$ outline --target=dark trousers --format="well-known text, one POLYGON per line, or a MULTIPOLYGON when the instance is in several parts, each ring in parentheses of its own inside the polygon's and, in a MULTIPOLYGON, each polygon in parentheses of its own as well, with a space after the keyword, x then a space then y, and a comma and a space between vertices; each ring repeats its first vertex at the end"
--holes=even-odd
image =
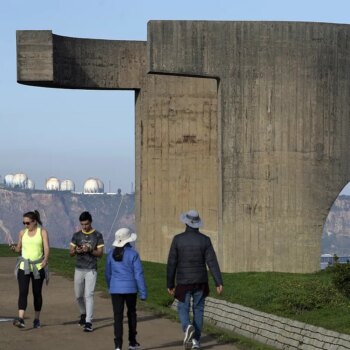
POLYGON ((114 326, 115 346, 121 348, 123 343, 123 325, 124 303, 127 307, 127 313, 129 333, 129 342, 133 344, 136 342, 136 338, 137 330, 136 332, 137 322, 136 305, 137 297, 137 293, 130 294, 111 294, 113 308, 114 318, 114 326))
POLYGON ((32 280, 32 290, 34 301, 34 311, 41 311, 42 305, 42 288, 43 282, 45 278, 45 273, 44 269, 39 270, 40 275, 40 279, 34 279, 33 273, 25 275, 23 270, 19 269, 18 272, 17 277, 19 289, 18 308, 20 310, 26 310, 27 306, 27 301, 29 289, 30 280, 32 280))

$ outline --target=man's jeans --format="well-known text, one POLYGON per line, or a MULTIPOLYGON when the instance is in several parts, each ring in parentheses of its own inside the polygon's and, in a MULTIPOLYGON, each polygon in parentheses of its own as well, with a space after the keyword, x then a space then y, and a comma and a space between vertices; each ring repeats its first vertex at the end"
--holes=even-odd
POLYGON ((193 338, 199 341, 201 336, 201 333, 203 325, 204 308, 205 302, 205 297, 203 297, 203 290, 197 290, 195 291, 190 291, 186 292, 185 298, 185 302, 178 302, 178 312, 182 327, 183 331, 185 332, 189 324, 191 324, 189 315, 191 298, 192 297, 193 324, 195 331, 193 338))
POLYGON ((97 270, 81 269, 77 269, 76 267, 74 277, 74 288, 76 299, 78 303, 80 314, 86 314, 86 322, 91 323, 93 318, 94 300, 94 294, 96 282, 97 274, 97 270))

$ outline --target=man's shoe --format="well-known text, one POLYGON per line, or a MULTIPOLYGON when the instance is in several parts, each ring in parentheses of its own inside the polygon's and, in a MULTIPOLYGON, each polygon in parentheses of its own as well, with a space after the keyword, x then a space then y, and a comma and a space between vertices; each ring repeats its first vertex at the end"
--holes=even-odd
POLYGON ((185 344, 191 342, 192 338, 194 334, 194 327, 190 324, 189 326, 188 324, 186 331, 185 330, 185 335, 183 343, 185 344))
POLYGON ((135 350, 140 349, 140 345, 139 343, 135 341, 136 342, 130 342, 129 345, 128 349, 131 350, 135 350))
POLYGON ((14 318, 13 325, 19 328, 25 328, 25 324, 23 319, 21 318, 16 318, 15 320, 14 318))
POLYGON ((200 349, 200 344, 198 340, 194 339, 192 339, 192 349, 200 349))
POLYGON ((34 319, 33 324, 33 328, 40 328, 41 327, 40 320, 38 319, 34 319))
POLYGON ((83 327, 84 325, 85 327, 86 319, 86 314, 81 314, 80 317, 79 324, 78 322, 79 326, 83 327))
POLYGON ((84 332, 93 332, 92 324, 88 322, 86 322, 84 328, 84 332))

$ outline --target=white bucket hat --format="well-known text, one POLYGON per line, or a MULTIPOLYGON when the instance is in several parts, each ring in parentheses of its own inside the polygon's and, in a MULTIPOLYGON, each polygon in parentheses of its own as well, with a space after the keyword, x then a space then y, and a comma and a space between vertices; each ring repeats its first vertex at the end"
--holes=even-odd
POLYGON ((127 243, 135 241, 137 238, 137 234, 135 233, 131 233, 131 231, 127 228, 121 228, 115 232, 115 239, 112 245, 116 247, 122 247, 127 243))
POLYGON ((203 226, 203 222, 199 216, 199 213, 195 210, 188 210, 190 211, 181 214, 180 217, 180 221, 185 224, 193 228, 199 228, 203 226))

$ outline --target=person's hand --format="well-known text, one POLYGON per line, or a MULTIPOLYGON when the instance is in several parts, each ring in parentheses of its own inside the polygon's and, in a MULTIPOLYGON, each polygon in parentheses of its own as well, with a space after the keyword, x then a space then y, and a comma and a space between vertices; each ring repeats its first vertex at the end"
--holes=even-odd
POLYGON ((170 295, 174 296, 175 292, 175 288, 168 288, 167 290, 170 295))
POLYGON ((92 251, 92 248, 90 244, 84 244, 82 247, 83 254, 84 253, 88 253, 92 251))
POLYGON ((15 251, 16 249, 16 244, 14 243, 10 243, 9 246, 10 250, 15 251))
POLYGON ((76 246, 76 249, 75 250, 77 254, 82 254, 83 252, 83 247, 81 246, 76 246))
POLYGON ((46 259, 44 259, 41 263, 41 268, 43 268, 48 264, 48 260, 46 259))
POLYGON ((218 295, 222 294, 223 290, 223 286, 221 285, 220 285, 216 287, 217 294, 220 294, 218 295))

